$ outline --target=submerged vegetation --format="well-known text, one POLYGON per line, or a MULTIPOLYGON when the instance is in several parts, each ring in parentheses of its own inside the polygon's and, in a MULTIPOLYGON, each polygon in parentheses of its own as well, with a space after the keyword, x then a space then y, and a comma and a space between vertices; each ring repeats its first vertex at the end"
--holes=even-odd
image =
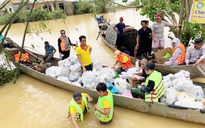
MULTIPOLYGON (((29 21, 30 19, 30 22, 38 21, 49 20, 57 19, 66 18, 66 14, 62 11, 64 10, 58 9, 52 12, 50 12, 46 10, 42 10, 40 5, 39 7, 38 5, 38 7, 34 9, 33 13, 31 15, 29 21)), ((14 23, 23 23, 27 21, 29 12, 30 12, 30 10, 26 10, 21 12, 14 18, 14 23)), ((12 12, 11 14, 7 14, 4 16, 0 17, 0 24, 5 24, 9 18, 14 14, 12 12)))
POLYGON ((2 67, 0 67, 0 86, 1 86, 6 83, 11 81, 15 82, 17 77, 19 76, 19 70, 17 69, 12 70, 8 70, 2 67))

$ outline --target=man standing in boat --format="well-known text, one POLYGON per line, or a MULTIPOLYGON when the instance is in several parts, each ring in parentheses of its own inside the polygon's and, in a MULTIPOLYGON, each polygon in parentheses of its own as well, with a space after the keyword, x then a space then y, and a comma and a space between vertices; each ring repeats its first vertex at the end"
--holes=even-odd
POLYGON ((162 15, 160 14, 156 14, 155 16, 156 20, 157 21, 153 23, 152 28, 152 37, 153 41, 152 46, 153 51, 156 52, 159 50, 164 49, 165 44, 164 33, 164 27, 181 27, 181 25, 178 25, 170 24, 164 21, 162 21, 162 15))
POLYGON ((68 118, 72 117, 71 118, 73 125, 74 123, 75 128, 79 128, 77 124, 76 120, 79 121, 83 121, 84 117, 84 115, 88 112, 86 111, 90 111, 89 107, 88 106, 87 99, 90 103, 91 102, 93 101, 92 97, 91 97, 87 94, 86 93, 74 92, 73 94, 73 98, 70 102, 68 106, 68 118))
POLYGON ((45 41, 45 45, 44 49, 45 47, 45 52, 46 52, 44 57, 43 58, 43 59, 46 63, 50 61, 53 57, 54 53, 55 55, 56 49, 51 45, 50 45, 48 41, 45 41))
POLYGON ((199 39, 195 39, 194 43, 195 44, 191 46, 187 49, 185 62, 187 66, 188 65, 191 64, 195 64, 197 65, 203 63, 205 63, 205 47, 203 46, 204 44, 204 40, 203 42, 202 38, 197 38, 199 39))
POLYGON ((79 45, 76 49, 76 54, 78 58, 80 65, 81 63, 82 71, 85 72, 89 70, 91 70, 92 72, 93 66, 91 57, 91 53, 92 49, 90 45, 86 44, 86 37, 83 35, 79 37, 80 43, 80 47, 79 45))
POLYGON ((123 40, 125 28, 125 24, 123 22, 124 18, 123 20, 123 17, 120 17, 119 21, 121 21, 112 28, 117 32, 117 37, 116 44, 115 45, 117 49, 121 51, 122 49, 123 51, 123 40))
POLYGON ((152 36, 152 31, 151 29, 147 27, 147 22, 146 20, 142 20, 141 23, 142 28, 138 31, 138 34, 136 40, 137 43, 136 44, 134 52, 134 58, 136 58, 137 54, 137 52, 139 56, 143 55, 146 59, 151 48, 151 45, 149 44, 150 42, 150 37, 152 37, 151 34, 152 36))
POLYGON ((162 74, 159 72, 155 70, 155 64, 153 63, 147 63, 144 69, 145 69, 145 73, 149 76, 146 79, 145 83, 142 83, 141 86, 136 86, 136 87, 131 89, 132 96, 135 98, 141 98, 145 100, 147 102, 158 102, 159 98, 163 95, 164 95, 165 91, 164 84, 162 78, 162 74))
POLYGON ((98 96, 99 96, 97 104, 95 106, 95 114, 96 116, 99 120, 101 124, 106 125, 110 124, 112 121, 114 113, 114 104, 113 97, 112 93, 108 90, 105 83, 99 83, 96 88, 98 96))
POLYGON ((66 35, 65 30, 61 30, 60 33, 61 35, 59 39, 58 37, 58 46, 60 55, 62 55, 62 58, 63 60, 69 57, 70 56, 70 52, 71 46, 76 46, 76 44, 72 44, 70 38, 67 36, 66 35))

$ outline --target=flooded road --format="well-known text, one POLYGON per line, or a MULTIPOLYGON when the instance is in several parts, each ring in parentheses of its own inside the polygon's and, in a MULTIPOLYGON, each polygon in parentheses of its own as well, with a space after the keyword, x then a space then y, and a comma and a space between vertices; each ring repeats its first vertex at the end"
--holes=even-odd
MULTIPOLYGON (((67 106, 72 97, 72 93, 52 86, 37 80, 25 75, 21 75, 16 84, 9 83, 2 87, 0 87, 0 128, 74 128, 71 122, 67 118, 67 106)), ((78 42, 78 38, 81 34, 87 36, 87 42, 93 47, 92 57, 96 60, 100 60, 102 64, 111 66, 114 62, 113 52, 106 45, 102 43, 100 38, 96 40, 98 30, 96 21, 91 14, 84 14, 86 15, 69 16, 64 20, 59 20, 47 21, 46 23, 50 32, 44 31, 38 35, 34 33, 28 34, 26 41, 26 46, 31 48, 31 44, 35 46, 35 51, 44 54, 44 41, 49 41, 53 46, 57 48, 57 39, 60 35, 59 31, 64 28, 67 34, 71 39, 73 43, 78 42)), ((85 121, 79 123, 80 128, 142 128, 151 128, 149 127, 158 128, 204 128, 205 126, 197 124, 159 117, 141 113, 117 107, 115 107, 115 116, 111 125, 103 126, 98 123, 93 112, 94 108, 94 104, 90 104, 91 108, 91 113, 88 113, 85 117, 85 121)), ((110 23, 118 22, 119 17, 123 15, 125 23, 133 26, 138 29, 140 28, 140 23, 141 19, 147 19, 139 15, 139 12, 136 12, 135 9, 127 9, 125 10, 120 10, 114 13, 103 14, 106 18, 110 19, 110 23)), ((19 44, 21 44, 25 24, 16 24, 12 26, 9 36, 19 44)), ((31 29, 38 29, 39 23, 31 23, 31 29)), ((71 55, 75 55, 74 50, 72 50, 71 55)), ((169 46, 169 39, 167 39, 167 46, 169 46)), ((164 32, 168 34, 168 29, 164 32)), ((54 56, 58 57, 57 52, 54 56)))

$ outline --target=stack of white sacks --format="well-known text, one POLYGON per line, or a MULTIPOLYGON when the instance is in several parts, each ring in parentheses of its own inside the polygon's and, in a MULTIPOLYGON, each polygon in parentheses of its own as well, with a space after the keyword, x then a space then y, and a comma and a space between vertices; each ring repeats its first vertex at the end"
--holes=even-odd
POLYGON ((82 74, 81 67, 78 60, 77 61, 77 57, 73 56, 70 57, 64 60, 59 61, 58 66, 53 66, 47 69, 45 74, 58 79, 65 82, 74 84, 78 86, 84 85, 82 86, 89 89, 96 89, 97 84, 101 82, 108 83, 115 83, 115 87, 116 87, 119 93, 119 94, 123 94, 123 93, 128 91, 130 87, 130 85, 125 79, 121 78, 114 79, 115 73, 115 71, 110 67, 103 67, 101 63, 98 61, 94 61, 93 64, 93 71, 88 71, 82 74))
POLYGON ((170 74, 168 75, 163 77, 163 79, 165 87, 166 90, 164 95, 161 99, 161 102, 165 103, 170 104, 192 108, 196 108, 203 109, 203 105, 201 101, 202 98, 204 98, 204 94, 203 90, 201 86, 194 85, 192 81, 190 79, 190 73, 186 71, 182 70, 181 71, 173 75, 174 74, 170 74))
POLYGON ((16 67, 11 61, 7 60, 7 59, 4 53, 1 53, 0 56, 0 67, 4 68, 8 70, 12 70, 16 68, 16 67))

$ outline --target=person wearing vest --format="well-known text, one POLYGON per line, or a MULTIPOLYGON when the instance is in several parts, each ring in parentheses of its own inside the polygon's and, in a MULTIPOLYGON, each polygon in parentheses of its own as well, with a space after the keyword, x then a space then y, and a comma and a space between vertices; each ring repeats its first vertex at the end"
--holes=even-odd
POLYGON ((19 58, 21 63, 22 62, 27 62, 25 61, 29 60, 29 53, 22 53, 21 57, 21 60, 20 57, 21 52, 20 54, 20 52, 16 54, 14 54, 15 63, 16 61, 18 64, 19 60, 19 58))
POLYGON ((79 38, 80 42, 80 47, 79 45, 76 49, 76 53, 78 60, 81 65, 82 71, 85 72, 90 70, 91 72, 93 68, 93 66, 91 56, 92 49, 90 45, 86 44, 86 37, 83 35, 82 34, 79 38))
POLYGON ((96 116, 99 120, 101 124, 106 125, 110 124, 112 121, 114 113, 114 106, 113 97, 112 93, 108 90, 105 83, 99 83, 96 88, 98 96, 99 96, 97 104, 95 106, 95 114, 96 116))
POLYGON ((122 71, 126 71, 125 72, 130 68, 131 68, 132 64, 131 65, 131 60, 130 56, 118 50, 117 49, 114 53, 115 57, 116 57, 116 61, 114 65, 113 66, 114 69, 116 64, 117 66, 118 62, 120 65, 116 70, 117 73, 120 74, 121 74, 122 71))
POLYGON ((77 124, 76 120, 79 121, 83 121, 84 117, 84 115, 88 112, 86 111, 90 111, 89 107, 88 106, 87 99, 90 103, 91 102, 93 101, 92 97, 91 97, 87 94, 86 93, 74 92, 73 94, 73 98, 70 102, 68 106, 68 118, 72 117, 71 118, 73 125, 74 123, 75 128, 79 128, 77 124))
POLYGON ((182 44, 178 38, 174 38, 172 41, 172 46, 173 48, 172 53, 172 57, 168 60, 170 61, 165 62, 164 65, 174 66, 181 65, 185 63, 186 50, 184 45, 182 44))
POLYGON ((48 41, 45 41, 45 45, 44 50, 45 48, 45 54, 43 58, 43 59, 45 62, 49 62, 53 57, 54 53, 55 55, 56 49, 51 45, 50 45, 48 41))
POLYGON ((61 30, 60 33, 61 35, 59 39, 58 37, 58 45, 60 56, 61 56, 63 60, 69 57, 70 56, 70 52, 71 46, 76 46, 76 44, 72 44, 70 38, 67 36, 66 35, 65 30, 61 30))
POLYGON ((136 87, 131 89, 131 93, 134 98, 139 98, 143 99, 147 102, 152 102, 150 103, 158 102, 160 97, 163 95, 164 95, 165 91, 164 84, 162 78, 162 74, 159 72, 155 70, 155 64, 153 63, 147 63, 147 64, 144 69, 145 69, 145 73, 149 76, 146 79, 145 83, 142 83, 141 86, 136 86, 136 87))

